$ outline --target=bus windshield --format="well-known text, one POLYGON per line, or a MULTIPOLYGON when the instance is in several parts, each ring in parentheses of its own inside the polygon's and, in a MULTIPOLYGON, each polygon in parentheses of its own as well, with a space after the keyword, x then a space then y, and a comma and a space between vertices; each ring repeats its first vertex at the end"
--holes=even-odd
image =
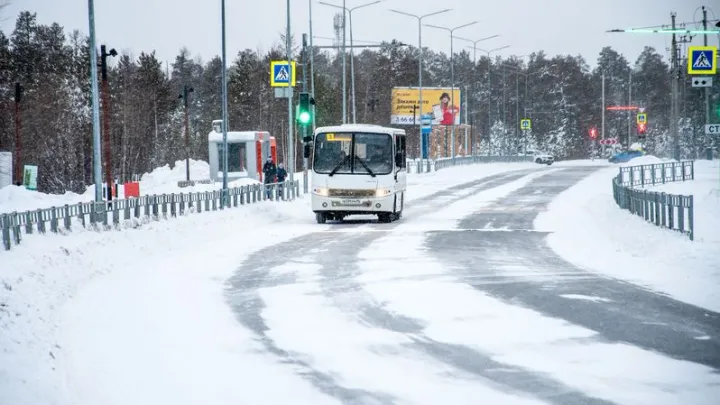
POLYGON ((392 172, 393 162, 392 138, 389 134, 375 133, 349 133, 321 133, 316 136, 315 143, 313 168, 316 173, 333 175, 338 174, 386 175, 392 172))

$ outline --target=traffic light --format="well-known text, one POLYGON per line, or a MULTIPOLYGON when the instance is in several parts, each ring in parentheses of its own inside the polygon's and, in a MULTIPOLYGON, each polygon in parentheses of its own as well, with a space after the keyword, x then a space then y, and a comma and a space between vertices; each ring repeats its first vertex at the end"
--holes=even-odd
POLYGON ((297 121, 300 125, 305 126, 311 126, 314 120, 313 114, 311 106, 315 104, 314 100, 309 93, 305 92, 301 92, 299 95, 298 111, 297 116, 297 121))
POLYGON ((595 127, 591 127, 589 131, 589 135, 591 139, 596 139, 597 137, 597 129, 595 127))
POLYGON ((637 130, 638 138, 644 138, 646 131, 646 124, 644 123, 641 123, 637 124, 637 130))

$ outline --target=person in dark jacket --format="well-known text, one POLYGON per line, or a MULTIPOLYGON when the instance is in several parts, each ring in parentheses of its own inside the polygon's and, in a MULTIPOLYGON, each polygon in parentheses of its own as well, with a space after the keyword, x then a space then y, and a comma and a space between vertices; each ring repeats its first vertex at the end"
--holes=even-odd
POLYGON ((284 167, 283 163, 279 163, 276 175, 277 177, 277 182, 279 183, 283 183, 286 179, 287 175, 287 171, 284 167))
MULTIPOLYGON (((268 185, 276 182, 277 169, 272 157, 269 157, 263 167, 264 183, 268 185)), ((266 195, 268 199, 272 198, 272 189, 270 186, 266 186, 266 195)))
POLYGON ((277 174, 277 170, 276 166, 271 157, 269 157, 263 167, 264 183, 270 184, 275 182, 275 178, 277 174))
POLYGON ((287 172, 285 168, 284 167, 283 163, 279 163, 278 165, 277 174, 277 183, 279 183, 279 196, 282 198, 284 191, 284 183, 286 180, 287 176, 287 172))

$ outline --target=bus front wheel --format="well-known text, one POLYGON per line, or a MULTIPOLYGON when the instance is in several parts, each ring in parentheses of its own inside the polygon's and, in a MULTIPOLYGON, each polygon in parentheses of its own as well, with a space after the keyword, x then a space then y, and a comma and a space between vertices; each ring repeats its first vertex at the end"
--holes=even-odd
POLYGON ((317 213, 316 214, 316 220, 318 224, 322 224, 326 223, 327 218, 325 214, 326 213, 319 212, 317 213))
POLYGON ((392 222, 394 214, 392 213, 380 213, 379 215, 378 213, 378 218, 379 222, 384 223, 388 223, 392 222))

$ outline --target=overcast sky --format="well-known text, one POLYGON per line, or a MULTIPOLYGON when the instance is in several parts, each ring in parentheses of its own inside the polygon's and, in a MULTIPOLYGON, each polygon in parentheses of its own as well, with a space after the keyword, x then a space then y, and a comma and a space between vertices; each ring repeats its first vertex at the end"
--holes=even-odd
MULTIPOLYGON (((524 55, 542 49, 548 54, 582 54, 592 67, 602 46, 611 46, 622 53, 633 62, 645 45, 653 46, 666 57, 670 36, 665 34, 605 34, 606 29, 652 26, 670 23, 670 12, 677 12, 677 22, 691 22, 701 20, 700 5, 710 6, 709 19, 720 17, 720 2, 713 0, 599 0, 592 1, 564 0, 501 0, 493 1, 471 0, 385 0, 380 3, 354 11, 354 40, 379 41, 395 39, 417 46, 417 20, 387 11, 392 8, 416 14, 424 14, 447 8, 453 11, 424 19, 425 23, 452 27, 478 20, 478 24, 457 30, 455 35, 476 39, 499 34, 496 38, 477 44, 487 49, 511 45, 500 54, 524 55)), ((181 46, 187 46, 194 56, 199 56, 205 61, 221 52, 220 0, 95 0, 97 40, 122 52, 156 51, 160 60, 172 62, 181 46)), ((232 60, 239 50, 247 48, 266 50, 278 41, 286 20, 286 0, 226 0, 227 32, 227 54, 232 60)), ((75 29, 88 33, 88 0, 11 0, 0 26, 7 35, 12 32, 17 15, 22 9, 36 12, 40 24, 59 23, 68 31, 75 29)), ((332 40, 316 38, 333 36, 333 15, 340 10, 313 2, 313 31, 316 45, 330 45, 332 40)), ((308 0, 291 0, 291 30, 298 37, 309 30, 308 0)), ((450 47, 449 34, 445 31, 423 27, 423 45, 447 53, 450 47)), ((373 0, 347 0, 346 7, 351 8, 373 0)), ((456 39, 455 50, 468 44, 456 39)), ((718 44, 718 35, 710 36, 710 44, 718 44)), ((702 44, 702 36, 697 36, 693 43, 702 44)), ((331 3, 342 4, 342 0, 325 0, 331 3)))

